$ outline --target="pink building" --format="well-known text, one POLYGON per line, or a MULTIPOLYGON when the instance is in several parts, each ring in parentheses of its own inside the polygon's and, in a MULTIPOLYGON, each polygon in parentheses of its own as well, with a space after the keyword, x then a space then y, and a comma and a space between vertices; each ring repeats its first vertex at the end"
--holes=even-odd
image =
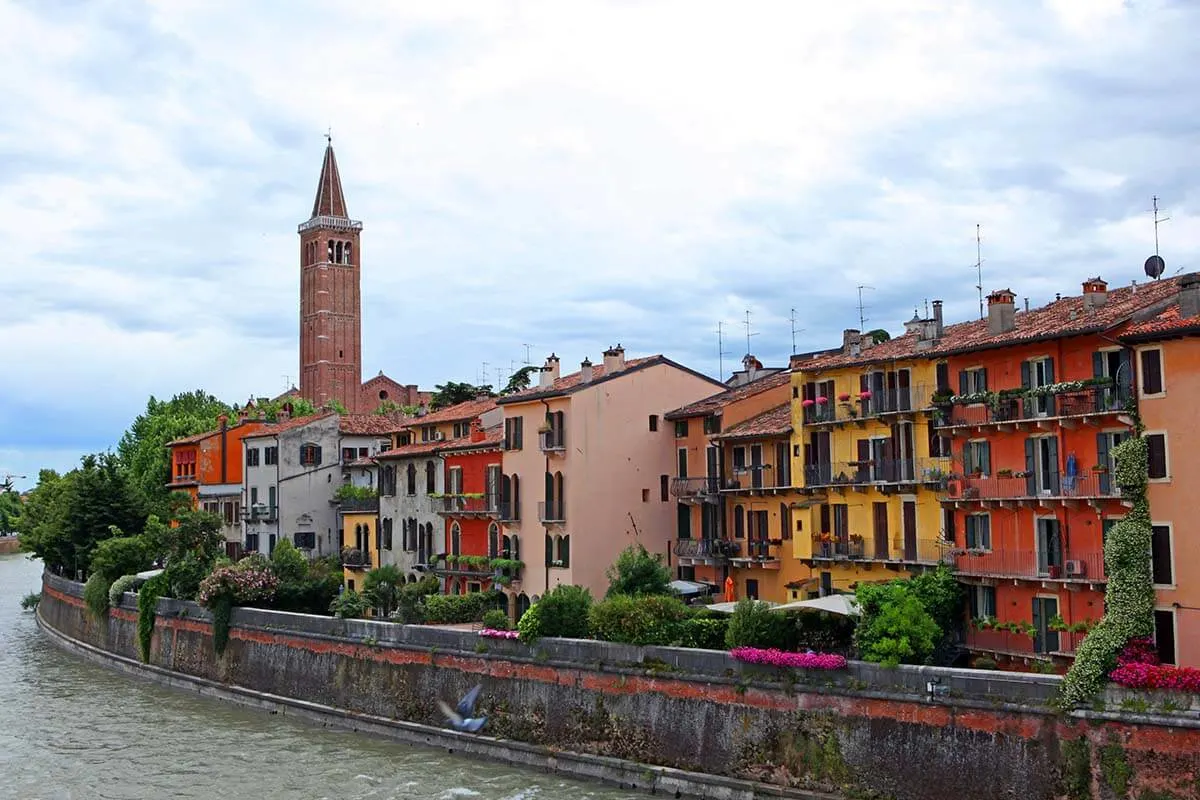
POLYGON ((674 428, 664 420, 664 413, 728 387, 659 355, 627 361, 620 345, 605 352, 601 366, 584 361, 580 371, 560 377, 559 359, 551 354, 542 369, 538 386, 497 400, 505 414, 501 514, 504 535, 525 564, 521 580, 510 587, 518 615, 549 588, 562 583, 587 586, 597 598, 607 590, 606 571, 623 548, 638 542, 670 563, 678 509, 669 485, 675 470, 674 428))

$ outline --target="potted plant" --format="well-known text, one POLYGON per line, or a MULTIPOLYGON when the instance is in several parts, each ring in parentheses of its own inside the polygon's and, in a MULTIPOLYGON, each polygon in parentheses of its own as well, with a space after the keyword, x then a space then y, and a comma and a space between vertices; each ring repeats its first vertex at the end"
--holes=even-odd
POLYGON ((1013 477, 1013 470, 1009 469, 1001 469, 997 471, 997 477, 1004 478, 1009 478, 1013 477))
POLYGON ((852 396, 848 393, 842 393, 838 395, 838 400, 841 402, 848 402, 852 396))
POLYGON ((1060 615, 1056 615, 1049 621, 1047 626, 1049 630, 1057 632, 1065 632, 1068 630, 1068 626, 1060 615))
POLYGON ((1098 474, 1105 474, 1109 471, 1107 465, 1097 464, 1092 467, 1092 471, 1098 474))

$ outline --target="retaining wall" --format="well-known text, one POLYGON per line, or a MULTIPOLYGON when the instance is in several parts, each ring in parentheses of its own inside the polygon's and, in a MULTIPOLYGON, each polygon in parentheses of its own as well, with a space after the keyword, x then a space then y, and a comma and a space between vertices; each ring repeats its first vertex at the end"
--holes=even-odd
MULTIPOLYGON (((484 684, 479 710, 489 716, 488 734, 553 751, 573 751, 722 777, 673 785, 676 791, 716 796, 754 796, 779 792, 742 780, 850 796, 926 800, 973 798, 1133 797, 1145 800, 1200 797, 1200 707, 1194 699, 1113 692, 1092 710, 1061 715, 1051 705, 1060 677, 915 666, 889 669, 854 661, 844 671, 787 671, 742 664, 723 652, 548 639, 531 646, 508 640, 482 639, 472 632, 236 608, 228 647, 220 659, 212 652, 210 616, 192 602, 160 599, 150 662, 154 667, 218 686, 292 699, 380 721, 397 720, 441 726, 434 699, 454 700, 476 683, 484 684)), ((59 634, 132 662, 137 660, 135 596, 130 595, 102 621, 94 620, 82 606, 82 585, 46 573, 39 618, 59 634)), ((652 771, 638 785, 667 789, 652 771)), ((503 757, 505 743, 486 740, 492 757, 503 757)))

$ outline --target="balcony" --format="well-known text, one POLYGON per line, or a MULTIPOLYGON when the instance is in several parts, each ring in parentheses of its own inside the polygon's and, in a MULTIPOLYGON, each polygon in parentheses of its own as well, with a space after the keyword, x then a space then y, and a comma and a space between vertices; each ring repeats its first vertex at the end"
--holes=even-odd
POLYGON ((500 515, 501 506, 496 496, 483 494, 447 494, 439 497, 430 497, 430 511, 444 516, 459 517, 496 517, 500 515))
POLYGON ((344 567, 354 570, 368 570, 372 568, 372 563, 370 553, 356 548, 344 548, 341 553, 341 560, 344 567))
POLYGON ((812 554, 810 558, 801 560, 816 562, 823 561, 845 561, 899 565, 911 564, 934 565, 945 562, 950 543, 935 539, 910 539, 906 542, 904 537, 865 537, 853 535, 832 538, 827 540, 818 534, 812 537, 812 554))
POLYGON ((681 566, 724 564, 730 557, 736 557, 740 551, 740 542, 723 539, 680 539, 675 542, 674 553, 681 566))
POLYGON ((550 431, 539 432, 539 448, 541 452, 552 455, 565 453, 565 438, 562 432, 550 431))
POLYGON ((379 509, 379 501, 378 497, 354 497, 331 501, 336 505, 341 513, 366 513, 377 512, 379 509))
POLYGON ((1073 506, 1082 502, 1097 507, 1107 501, 1120 501, 1122 497, 1120 490, 1107 472, 1095 472, 1071 476, 1061 476, 1056 473, 1039 476, 1023 472, 1006 475, 951 478, 945 481, 945 493, 941 499, 943 503, 958 506, 973 504, 998 507, 1013 506, 1053 507, 1058 505, 1073 506))
POLYGON ((936 427, 956 436, 990 428, 1000 431, 1045 428, 1057 425, 1068 428, 1074 428, 1081 424, 1098 424, 1103 417, 1123 414, 1132 395, 1130 387, 1094 386, 1083 389, 1034 397, 1025 396, 1021 390, 1009 390, 1010 394, 997 393, 991 401, 967 405, 958 404, 938 407, 936 427))
POLYGON ((826 398, 826 402, 802 401, 803 411, 803 424, 807 426, 830 426, 839 427, 848 423, 864 423, 868 420, 892 416, 910 415, 930 407, 931 390, 923 386, 910 387, 850 393, 833 398, 826 398))
POLYGON ((277 519, 277 507, 273 505, 260 504, 256 504, 249 507, 243 507, 241 514, 243 520, 250 523, 273 522, 277 519))
POLYGON ((805 488, 839 488, 846 487, 861 491, 873 486, 915 486, 922 485, 932 488, 944 488, 950 465, 950 459, 932 458, 914 459, 871 459, 863 461, 834 462, 826 464, 808 465, 804 467, 805 488))
POLYGON ((1086 634, 1063 631, 1047 631, 1043 640, 1034 634, 989 628, 979 629, 972 624, 968 628, 966 639, 966 647, 973 652, 994 654, 1018 658, 1045 655, 1073 656, 1086 634))
POLYGON ((498 505, 498 518, 501 522, 510 523, 519 522, 520 518, 519 513, 519 505, 511 501, 501 501, 498 505))
MULTIPOLYGON (((779 540, 757 539, 749 539, 745 541, 746 554, 741 556, 740 552, 730 555, 730 560, 735 566, 776 570, 781 569, 781 558, 782 544, 779 540)), ((732 542, 736 545, 740 545, 740 542, 732 542)))
POLYGON ((789 465, 785 464, 783 469, 777 471, 775 466, 771 464, 751 465, 732 468, 732 474, 722 481, 720 488, 721 492, 740 493, 752 493, 757 492, 765 494, 791 490, 792 484, 789 465))
POLYGON ((672 481, 670 489, 671 495, 686 503, 717 502, 720 485, 720 479, 716 477, 703 477, 681 478, 676 477, 672 481))
POLYGON ((1037 582, 1056 581, 1079 584, 1102 584, 1107 582, 1103 553, 1096 552, 1067 553, 1030 550, 971 550, 955 549, 949 554, 960 577, 994 578, 1037 582))
POLYGON ((565 509, 562 501, 539 501, 538 508, 539 521, 545 524, 561 524, 565 522, 565 509))

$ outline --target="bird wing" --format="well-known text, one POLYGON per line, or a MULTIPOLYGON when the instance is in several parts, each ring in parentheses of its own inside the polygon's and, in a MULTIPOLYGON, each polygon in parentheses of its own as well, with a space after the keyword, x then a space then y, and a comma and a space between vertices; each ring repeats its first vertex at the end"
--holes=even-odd
POLYGON ((463 730, 470 732, 477 732, 482 729, 487 720, 486 716, 479 718, 473 718, 464 720, 463 726, 463 730))
POLYGON ((438 698, 437 704, 445 717, 455 726, 461 726, 464 722, 463 717, 442 700, 438 698))
POLYGON ((465 717, 472 714, 482 688, 482 684, 476 684, 459 702, 457 707, 458 713, 465 717))

